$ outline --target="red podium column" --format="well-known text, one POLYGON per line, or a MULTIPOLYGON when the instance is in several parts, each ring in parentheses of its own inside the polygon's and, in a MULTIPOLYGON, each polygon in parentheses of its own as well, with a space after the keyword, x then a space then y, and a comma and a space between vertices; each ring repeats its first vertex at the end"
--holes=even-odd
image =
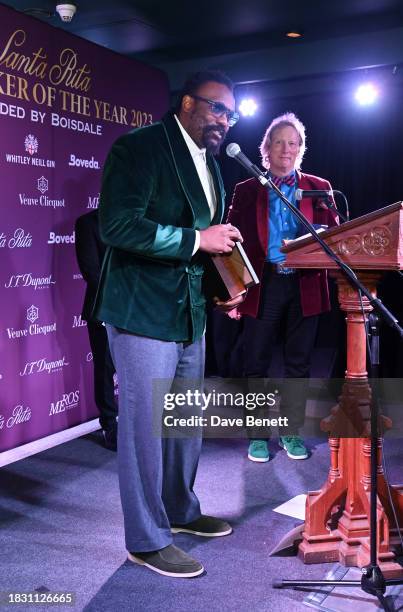
MULTIPOLYGON (((303 539, 299 547, 299 555, 305 563, 339 561, 345 565, 362 567, 368 565, 370 560, 369 540, 370 488, 370 407, 371 393, 366 370, 366 345, 365 322, 358 293, 340 272, 332 272, 337 279, 340 307, 347 315, 347 365, 346 378, 338 404, 332 411, 332 415, 321 423, 322 430, 329 432, 330 440, 331 464, 327 481, 320 491, 310 492, 307 496, 305 529, 302 535, 303 539)), ((403 568, 395 561, 395 553, 398 543, 398 539, 381 462, 382 440, 378 439, 378 493, 377 514, 378 536, 378 564, 386 577, 401 577, 403 568)), ((399 523, 403 530, 403 486, 394 486, 391 492, 399 523)), ((358 274, 361 282, 376 296, 376 283, 380 277, 380 273, 367 272, 358 274)), ((366 314, 372 310, 368 299, 362 296, 362 306, 366 314)), ((391 426, 390 420, 380 417, 380 427, 384 429, 391 426)))

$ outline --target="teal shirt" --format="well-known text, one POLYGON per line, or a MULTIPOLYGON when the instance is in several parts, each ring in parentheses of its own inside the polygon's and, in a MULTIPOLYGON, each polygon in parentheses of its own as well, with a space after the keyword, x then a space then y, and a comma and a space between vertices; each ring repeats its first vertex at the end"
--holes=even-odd
MULTIPOLYGON (((288 207, 284 204, 274 190, 270 189, 268 192, 268 204, 269 208, 268 223, 268 235, 269 235, 266 261, 277 263, 283 262, 286 258, 285 254, 280 252, 280 248, 284 239, 295 239, 299 232, 299 228, 300 224, 298 220, 288 207)), ((280 188, 282 192, 294 205, 299 206, 295 201, 295 192, 297 185, 291 186, 284 184, 280 188)))

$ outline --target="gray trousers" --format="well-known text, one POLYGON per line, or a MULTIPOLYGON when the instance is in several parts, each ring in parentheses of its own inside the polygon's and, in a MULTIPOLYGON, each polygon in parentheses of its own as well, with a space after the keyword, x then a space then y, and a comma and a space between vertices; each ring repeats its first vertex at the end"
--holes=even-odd
POLYGON ((200 517, 200 505, 193 489, 201 447, 201 434, 186 438, 162 438, 153 431, 153 419, 161 420, 163 409, 162 403, 153 406, 153 380, 165 381, 167 393, 176 379, 187 379, 198 380, 202 384, 205 357, 204 338, 194 343, 180 343, 163 341, 134 335, 107 325, 110 349, 118 377, 119 393, 118 456, 119 485, 124 519, 126 546, 130 552, 145 552, 160 549, 172 543, 171 523, 187 523, 200 517))

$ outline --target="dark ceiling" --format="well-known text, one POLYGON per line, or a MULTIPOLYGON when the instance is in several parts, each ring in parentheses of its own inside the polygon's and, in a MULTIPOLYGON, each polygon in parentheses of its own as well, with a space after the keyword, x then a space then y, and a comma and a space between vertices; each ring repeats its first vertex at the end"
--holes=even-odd
MULTIPOLYGON (((403 61, 403 0, 280 0, 250 0, 239 2, 232 0, 204 0, 199 3, 179 0, 170 3, 160 0, 83 0, 78 3, 77 12, 71 24, 63 24, 55 11, 56 2, 45 0, 7 0, 3 3, 69 31, 81 37, 120 53, 134 57, 165 69, 175 82, 175 71, 191 67, 192 63, 221 65, 221 57, 228 72, 228 59, 248 56, 255 71, 250 80, 276 79, 283 73, 273 66, 285 60, 290 66, 283 70, 285 78, 302 72, 298 67, 298 58, 305 57, 303 51, 310 45, 316 61, 321 53, 318 42, 325 41, 322 62, 333 48, 329 55, 347 56, 344 40, 352 41, 357 37, 357 47, 365 34, 368 38, 368 49, 375 44, 379 46, 379 58, 368 57, 369 65, 383 65, 403 61), (284 33, 296 27, 304 36, 298 40, 287 39, 284 33), (402 36, 402 53, 390 48, 394 40, 399 40, 402 36), (265 75, 263 65, 268 62, 272 70, 265 75), (255 69, 260 59, 262 63, 260 72, 255 69), (382 44, 380 34, 389 44, 382 44), (389 50, 389 55, 385 51, 385 45, 389 50)), ((366 61, 362 54, 360 59, 346 61, 346 69, 361 68, 366 61)), ((241 73, 241 62, 234 63, 235 81, 248 81, 247 75, 241 73)), ((342 69, 333 58, 333 69, 342 69)), ((305 70, 310 72, 305 58, 305 70)), ((314 72, 320 72, 319 65, 314 72)))

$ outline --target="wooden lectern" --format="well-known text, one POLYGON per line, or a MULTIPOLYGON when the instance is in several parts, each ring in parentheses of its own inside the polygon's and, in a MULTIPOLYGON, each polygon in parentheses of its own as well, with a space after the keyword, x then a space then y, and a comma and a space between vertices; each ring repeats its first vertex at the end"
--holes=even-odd
MULTIPOLYGON (((332 415, 321 422, 321 428, 329 433, 331 463, 327 481, 320 491, 308 492, 305 525, 298 555, 307 563, 339 561, 345 565, 362 567, 369 564, 370 438, 370 407, 371 393, 366 370, 366 341, 365 324, 358 292, 335 264, 311 236, 291 243, 282 249, 286 256, 285 266, 308 269, 327 269, 337 282, 340 307, 347 314, 347 368, 342 392, 338 404, 332 411, 332 415)), ((378 282, 384 270, 400 270, 403 266, 403 202, 398 202, 322 233, 321 237, 356 273, 361 282, 375 295, 378 282)), ((386 579, 401 577, 403 570, 395 555, 399 545, 398 535, 391 507, 381 461, 381 438, 378 442, 378 480, 377 527, 378 563, 386 579)), ((400 527, 403 531, 403 486, 391 486, 391 492, 400 527)), ((368 313, 373 309, 364 295, 362 299, 364 312, 368 313)), ((381 417, 380 430, 391 426, 391 420, 381 417)))

